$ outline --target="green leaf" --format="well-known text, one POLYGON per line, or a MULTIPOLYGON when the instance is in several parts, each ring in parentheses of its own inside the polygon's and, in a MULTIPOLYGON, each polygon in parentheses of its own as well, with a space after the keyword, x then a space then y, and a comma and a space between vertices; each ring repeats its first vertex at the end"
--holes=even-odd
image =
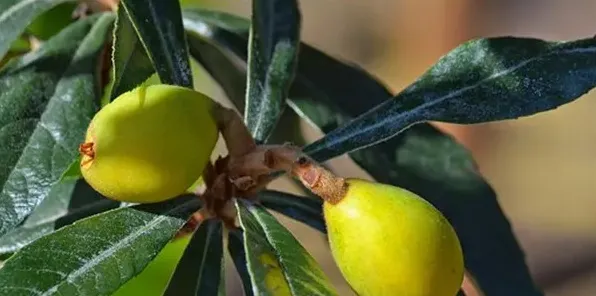
POLYGON ((44 44, 39 50, 23 56, 10 62, 0 73, 0 124, 3 128, 0 132, 0 223, 0 236, 4 235, 22 221, 49 193, 51 186, 58 181, 63 173, 78 156, 77 147, 83 140, 88 123, 97 109, 96 100, 99 96, 96 69, 108 29, 113 21, 113 15, 108 13, 90 16, 70 26, 44 44))
POLYGON ((20 37, 13 41, 4 57, 0 57, 0 71, 3 67, 3 66, 14 58, 19 56, 25 54, 31 50, 31 44, 29 38, 23 35, 20 36, 20 37))
POLYGON ((159 253, 146 267, 143 271, 120 287, 112 296, 129 296, 133 295, 152 296, 162 296, 163 292, 166 288, 169 280, 182 256, 190 240, 190 235, 180 238, 176 238, 169 242, 159 253))
POLYGON ((214 219, 209 219, 202 222, 195 232, 178 265, 163 295, 217 295, 220 289, 221 273, 215 271, 221 271, 223 267, 223 248, 222 225, 221 221, 214 219))
POLYGON ((321 232, 326 233, 326 228, 322 210, 322 201, 319 199, 297 196, 289 193, 271 190, 260 191, 258 196, 263 206, 303 223, 321 232))
POLYGON ((235 267, 241 279, 243 286, 244 291, 244 295, 249 296, 254 296, 252 288, 251 278, 247 267, 246 252, 244 248, 244 242, 243 233, 242 229, 237 228, 229 230, 228 237, 228 250, 231 257, 233 261, 235 267))
MULTIPOLYGON (((226 285, 225 277, 226 279, 226 274, 225 263, 224 265, 222 261, 222 265, 220 269, 220 279, 217 294, 217 296, 227 296, 226 285)), ((225 258, 226 257, 222 258, 225 259, 225 258)))
POLYGON ((83 157, 79 155, 69 166, 63 173, 60 178, 60 181, 68 179, 78 179, 82 177, 82 173, 80 169, 80 163, 82 158, 83 157))
POLYGON ((128 16, 120 3, 117 15, 116 24, 113 32, 112 67, 113 83, 110 94, 110 102, 123 93, 134 88, 143 82, 156 71, 154 67, 128 16))
POLYGON ((120 286, 143 270, 146 266, 170 240, 192 213, 198 209, 200 202, 194 195, 179 198, 163 203, 142 205, 114 210, 82 220, 39 239, 22 249, 6 261, 0 272, 0 293, 13 295, 17 293, 21 295, 107 295, 117 290, 120 286))
POLYGON ((596 86, 596 38, 590 38, 567 42, 547 42, 542 40, 526 38, 500 37, 474 40, 461 45, 442 58, 413 84, 391 100, 386 101, 304 148, 304 150, 318 160, 325 160, 388 140, 411 125, 422 121, 438 121, 469 124, 516 118, 550 110, 574 100, 596 86))
MULTIPOLYGON (((441 211, 453 225, 460 239, 464 252, 466 268, 473 274, 485 295, 541 295, 530 275, 523 253, 499 204, 495 193, 478 172, 471 154, 454 140, 430 125, 422 123, 413 126, 388 141, 350 153, 350 157, 377 181, 402 187, 421 195, 441 211)), ((329 132, 367 110, 385 101, 391 93, 367 73, 359 69, 339 62, 320 52, 303 46, 295 88, 291 91, 297 95, 290 97, 290 106, 306 120, 324 132, 329 132)))
MULTIPOLYGON (((248 36, 250 28, 251 21, 245 18, 225 12, 203 8, 199 9, 193 8, 195 9, 185 9, 182 11, 183 15, 183 22, 186 29, 193 29, 193 31, 200 31, 206 33, 208 32, 217 34, 221 28, 221 32, 227 32, 244 35, 248 36)), ((244 51, 249 50, 245 46, 244 51)))
POLYGON ((15 40, 14 40, 9 49, 9 51, 12 51, 18 53, 25 53, 31 50, 31 44, 29 39, 25 36, 21 35, 20 37, 15 40))
POLYGON ((239 110, 244 110, 244 103, 246 83, 246 72, 244 62, 234 61, 234 53, 230 52, 226 52, 226 48, 219 46, 210 40, 208 40, 201 34, 207 34, 223 42, 227 39, 237 40, 240 46, 246 46, 246 41, 227 31, 220 30, 208 23, 202 21, 194 11, 184 11, 184 23, 185 27, 188 31, 188 36, 189 50, 191 55, 197 62, 203 66, 206 70, 222 87, 227 96, 239 110), (212 27, 215 30, 211 31, 212 27))
POLYGON ((2 0, 0 3, 0 59, 5 55, 13 41, 17 39, 25 30, 28 25, 39 15, 57 5, 66 2, 75 0, 2 0))
POLYGON ((248 68, 245 117, 245 121, 249 130, 260 144, 265 142, 274 128, 282 112, 287 93, 294 77, 294 71, 297 60, 298 46, 300 39, 300 33, 301 17, 296 0, 254 0, 252 4, 252 24, 250 30, 248 68))
POLYGON ((292 234, 261 206, 242 201, 236 203, 240 224, 244 231, 244 247, 246 251, 247 266, 250 274, 254 294, 262 295, 338 295, 321 269, 318 264, 313 258, 300 244, 292 234))
POLYGON ((83 218, 109 210, 120 206, 119 202, 107 199, 95 191, 82 179, 77 180, 73 179, 68 179, 56 183, 52 188, 47 198, 42 201, 41 203, 21 225, 0 238, 0 253, 11 253, 16 251, 35 240, 54 231, 83 218))
POLYGON ((188 58, 188 52, 183 27, 179 1, 172 1, 150 0, 144 1, 126 0, 122 0, 121 3, 129 17, 138 35, 162 82, 168 84, 173 84, 191 88, 193 87, 193 83, 191 70, 188 58))
POLYGON ((58 33, 76 20, 73 14, 77 9, 78 4, 76 0, 70 2, 62 3, 55 6, 36 17, 30 25, 26 28, 26 32, 40 40, 47 40, 58 33))

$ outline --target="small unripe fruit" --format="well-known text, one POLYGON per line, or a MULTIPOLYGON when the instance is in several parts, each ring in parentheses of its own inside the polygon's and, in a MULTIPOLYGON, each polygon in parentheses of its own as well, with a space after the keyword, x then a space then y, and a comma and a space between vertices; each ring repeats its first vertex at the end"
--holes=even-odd
POLYGON ((397 187, 356 179, 346 179, 347 189, 343 198, 333 203, 324 202, 324 212, 332 254, 343 275, 358 295, 367 296, 401 295, 406 296, 453 296, 457 294, 463 279, 464 266, 462 250, 457 236, 453 228, 440 212, 425 200, 411 192, 397 187))
POLYGON ((218 130, 211 113, 214 102, 208 97, 191 89, 172 85, 159 84, 148 86, 141 86, 123 94, 100 110, 93 118, 88 128, 85 142, 79 147, 82 154, 81 167, 82 175, 93 188, 108 198, 120 201, 140 203, 149 203, 167 200, 185 192, 201 175, 209 159, 218 137, 218 130))

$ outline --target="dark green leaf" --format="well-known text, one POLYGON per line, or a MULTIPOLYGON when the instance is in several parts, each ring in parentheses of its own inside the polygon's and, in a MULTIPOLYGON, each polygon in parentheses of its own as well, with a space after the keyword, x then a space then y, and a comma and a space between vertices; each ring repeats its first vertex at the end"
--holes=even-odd
POLYGON ((250 275, 248 271, 246 257, 246 253, 244 247, 243 231, 240 229, 233 229, 229 231, 228 238, 228 250, 231 257, 238 273, 242 281, 244 291, 244 295, 249 296, 253 296, 252 285, 250 275))
POLYGON ((21 35, 21 37, 17 39, 12 43, 5 56, 4 57, 0 57, 0 70, 2 69, 4 65, 14 58, 30 51, 30 43, 29 38, 24 37, 26 36, 21 35))
POLYGON ((292 234, 261 206, 238 200, 237 205, 239 220, 244 232, 244 247, 246 251, 247 265, 250 276, 254 294, 261 295, 287 295, 283 292, 293 295, 338 295, 321 269, 318 264, 313 258, 300 244, 292 234))
POLYGON ((122 3, 120 3, 113 35, 114 36, 112 54, 112 66, 113 84, 111 89, 110 100, 113 100, 123 93, 134 88, 143 82, 156 71, 154 67, 129 18, 122 7, 122 3))
POLYGON ((145 0, 147 1, 122 0, 121 3, 129 17, 138 35, 162 82, 168 84, 174 84, 191 88, 193 87, 193 83, 191 70, 188 58, 188 52, 182 20, 179 1, 145 0))
POLYGON ((167 288, 168 283, 190 240, 190 234, 183 236, 178 236, 170 241, 148 264, 140 273, 120 287, 117 291, 111 294, 111 296, 162 296, 163 291, 167 288))
POLYGON ((105 198, 95 191, 82 179, 77 180, 73 179, 68 179, 56 183, 52 188, 47 198, 42 201, 41 203, 21 225, 0 238, 0 253, 11 253, 16 251, 33 241, 43 236, 83 218, 109 210, 118 207, 121 203, 105 198))
MULTIPOLYGON (((250 28, 251 21, 245 18, 225 12, 200 8, 202 9, 185 9, 183 12, 183 19, 185 27, 188 29, 194 28, 195 31, 209 32, 216 33, 217 30, 224 30, 221 32, 229 32, 248 36, 250 28), (193 22, 203 23, 206 26, 198 25, 193 26, 193 22), (187 20, 191 22, 187 24, 187 20), (186 27, 188 24, 191 27, 186 27)), ((244 47, 244 51, 247 51, 247 47, 244 47)))
POLYGON ((4 261, 5 261, 10 258, 10 256, 13 254, 1 254, 0 257, 0 269, 3 265, 4 261))
POLYGON ((5 55, 13 41, 24 32, 27 26, 39 15, 57 5, 66 2, 75 0, 38 0, 34 1, 30 0, 2 0, 0 3, 0 59, 5 55))
POLYGON ((63 173, 60 178, 60 180, 73 179, 78 179, 82 177, 82 173, 80 169, 80 164, 82 157, 79 155, 69 166, 63 173))
MULTIPOLYGON (((241 65, 245 62, 235 62, 233 53, 225 53, 226 49, 220 47, 201 38, 201 36, 195 33, 207 27, 205 23, 192 19, 185 14, 184 24, 190 33, 188 35, 188 41, 190 54, 201 64, 222 87, 228 97, 239 110, 244 110, 244 97, 246 85, 246 73, 245 66, 241 65)), ((226 34, 232 38, 237 37, 232 33, 225 31, 221 31, 222 34, 226 34)), ((246 40, 239 39, 241 44, 246 45, 246 40)))
POLYGON ((270 190, 266 190, 259 193, 259 199, 262 205, 296 220, 304 223, 319 231, 326 233, 326 228, 322 210, 322 201, 319 199, 298 196, 283 192, 270 190))
POLYGON ((200 201, 194 196, 187 196, 157 204, 150 204, 118 209, 82 220, 39 239, 25 247, 6 261, 0 272, 0 293, 12 295, 109 295, 134 276, 142 271, 145 267, 171 239, 178 229, 184 225, 188 218, 200 205, 200 201))
POLYGON ((244 113, 246 124, 258 143, 265 142, 274 128, 282 112, 289 87, 293 81, 300 37, 301 16, 296 0, 253 0, 252 5, 252 23, 250 31, 246 101, 246 109, 244 113))
MULTIPOLYGON (((385 142, 350 153, 351 158, 379 182, 396 185, 412 191, 427 199, 445 215, 456 229, 464 250, 466 267, 474 276, 486 295, 542 295, 534 284, 524 260, 524 255, 498 203, 495 193, 477 171, 472 157, 468 151, 451 138, 428 124, 417 124, 385 142)), ((292 108, 310 122, 325 132, 329 132, 361 113, 385 101, 389 96, 389 91, 366 72, 339 62, 320 52, 303 47, 295 87, 291 91, 297 95, 290 98, 292 108)))
POLYGON ((12 51, 18 53, 25 53, 31 50, 31 43, 28 37, 21 35, 21 37, 14 40, 9 49, 9 51, 12 51))
POLYGON ((214 219, 209 219, 202 222, 194 234, 189 244, 185 250, 183 256, 178 264, 165 292, 163 295, 217 295, 220 287, 222 263, 223 263, 223 248, 222 225, 221 221, 214 219))
POLYGON ((28 37, 21 35, 21 37, 12 42, 8 51, 4 57, 0 57, 0 70, 9 62, 19 56, 25 54, 31 50, 31 43, 28 37))
MULTIPOLYGON (((226 277, 226 273, 225 262, 222 262, 222 264, 220 270, 220 274, 219 279, 220 277, 219 284, 217 294, 217 296, 225 296, 227 295, 226 288, 226 283, 225 279, 226 277)), ((225 257, 221 257, 223 258, 221 259, 225 261, 225 257)))
POLYGON ((96 100, 99 96, 96 67, 103 48, 108 29, 113 21, 113 14, 101 14, 91 16, 75 23, 47 42, 38 50, 10 62, 0 73, 0 141, 2 145, 0 149, 0 237, 11 230, 27 216, 48 194, 52 185, 58 181, 64 172, 78 156, 77 147, 83 140, 88 123, 97 109, 96 100))
POLYGON ((307 146, 304 150, 318 160, 325 160, 387 140, 413 124, 424 121, 439 121, 468 124, 516 118, 550 110, 574 100, 596 86, 596 38, 591 38, 568 42, 547 42, 542 40, 525 38, 499 37, 471 41, 459 46, 442 58, 412 85, 391 100, 386 101, 339 128, 329 133, 321 139, 307 146))
POLYGON ((26 30, 27 34, 33 36, 39 40, 46 41, 58 33, 63 29, 75 21, 76 21, 76 11, 79 4, 78 1, 70 1, 72 2, 62 3, 57 5, 38 16, 29 25, 26 30))

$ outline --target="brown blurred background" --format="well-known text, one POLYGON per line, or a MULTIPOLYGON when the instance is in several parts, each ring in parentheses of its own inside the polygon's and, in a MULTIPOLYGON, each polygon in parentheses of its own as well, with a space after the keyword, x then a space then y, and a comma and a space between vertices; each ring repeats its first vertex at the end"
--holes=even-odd
MULTIPOLYGON (((551 112, 517 120, 470 126, 442 125, 473 152, 483 173, 498 193, 499 199, 526 253, 529 266, 536 281, 549 296, 596 295, 596 115, 596 91, 575 102, 551 112)), ((421 74, 441 56, 462 42, 471 38, 508 35, 535 37, 556 40, 564 40, 593 36, 596 32, 596 0, 559 1, 553 0, 366 0, 302 0, 303 22, 303 40, 333 55, 356 63, 376 75, 396 92, 405 87, 421 74)), ((290 221, 280 218, 316 258, 343 295, 351 295, 332 261, 324 237, 304 226, 290 221)), ((247 16, 250 8, 250 0, 202 0, 199 5, 228 11, 247 16)), ((369 177, 344 157, 330 162, 344 176, 369 177)), ((203 79, 200 88, 216 97, 223 98, 222 92, 203 79)), ((229 295, 237 295, 238 280, 231 272, 228 281, 229 295)), ((302 128, 310 140, 321 135, 304 124, 302 128)), ((290 183, 282 180, 274 185, 279 188, 289 189, 290 183)))

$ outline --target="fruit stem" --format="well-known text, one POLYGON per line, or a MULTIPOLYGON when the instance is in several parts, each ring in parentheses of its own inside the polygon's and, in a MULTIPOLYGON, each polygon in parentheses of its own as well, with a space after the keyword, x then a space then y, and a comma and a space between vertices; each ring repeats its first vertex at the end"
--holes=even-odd
POLYGON ((292 167, 291 174, 300 180, 302 184, 311 190, 315 194, 321 197, 326 202, 333 204, 337 204, 344 198, 347 193, 348 185, 344 178, 339 177, 318 163, 304 155, 299 157, 292 167))
POLYGON ((302 152, 300 148, 291 144, 277 145, 256 145, 254 139, 238 113, 215 102, 212 112, 229 152, 226 171, 229 179, 234 185, 237 190, 237 197, 249 197, 265 187, 270 181, 274 179, 272 175, 278 171, 284 171, 300 180, 307 188, 327 202, 335 204, 342 200, 347 190, 347 184, 344 179, 335 175, 302 152))
POLYGON ((339 177, 302 152, 300 148, 290 144, 271 146, 264 145, 258 147, 264 151, 262 158, 265 165, 271 169, 271 172, 282 170, 296 178, 305 186, 315 194, 330 204, 336 204, 344 198, 347 192, 348 186, 344 178, 339 177))
POLYGON ((215 217, 219 218, 223 222, 226 227, 235 227, 235 217, 237 216, 236 209, 232 201, 234 194, 226 173, 222 171, 222 166, 227 162, 226 158, 220 158, 213 164, 209 163, 205 168, 202 176, 204 180, 206 188, 201 194, 197 194, 203 202, 203 206, 199 212, 198 212, 203 219, 207 219, 215 217))
POLYGON ((216 102, 214 102, 214 106, 212 113, 215 119, 219 129, 225 142, 230 156, 235 157, 244 155, 255 149, 257 146, 252 136, 238 113, 231 109, 222 106, 216 102))

